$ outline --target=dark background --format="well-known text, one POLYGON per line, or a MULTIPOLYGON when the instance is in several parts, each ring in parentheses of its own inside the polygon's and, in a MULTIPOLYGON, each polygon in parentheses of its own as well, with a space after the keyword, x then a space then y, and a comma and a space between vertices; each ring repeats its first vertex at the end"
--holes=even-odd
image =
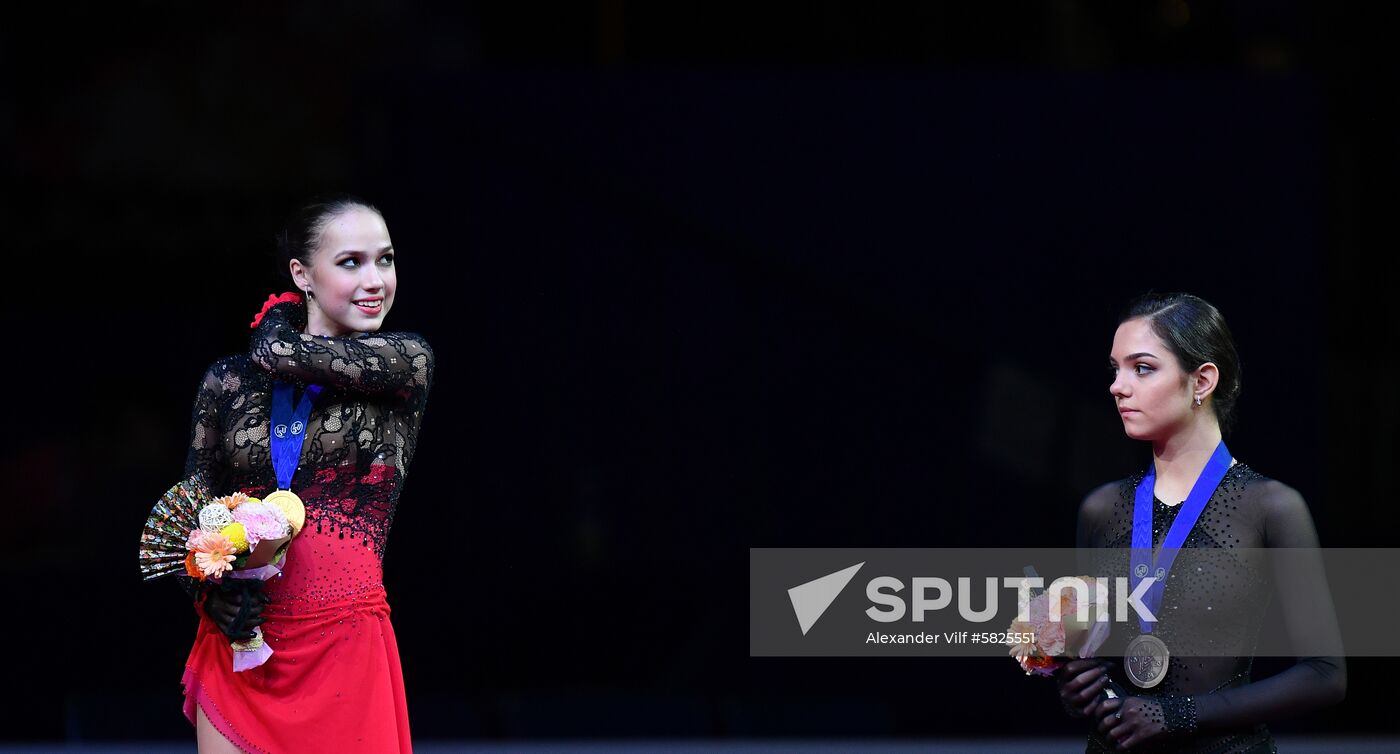
MULTIPOLYGON (((10 439, 0 460, 8 528, 0 556, 8 597, 5 738, 187 737, 178 681, 197 619, 174 583, 140 583, 131 560, 148 505, 181 474, 195 384, 210 361, 246 348, 248 320, 269 292, 283 290, 270 239, 290 210, 320 190, 354 190, 384 209, 398 252, 400 288, 387 327, 424 333, 438 355, 437 379, 385 562, 416 737, 947 735, 1073 733, 1048 684, 1025 679, 1010 662, 747 658, 747 548, 759 546, 1070 546, 1077 503, 1091 487, 1142 467, 1146 449, 1125 439, 1108 395, 1107 353, 1119 309, 1147 289, 1193 291, 1221 307, 1242 349, 1245 387, 1232 452, 1306 495, 1325 546, 1391 546, 1397 318, 1389 298, 1396 140, 1393 10, 1315 2, 626 3, 571 4, 119 4, 22 10, 3 27, 4 245, 10 439)), ((1276 731, 1393 731, 1381 685, 1398 663, 1353 658, 1347 702, 1276 731)))

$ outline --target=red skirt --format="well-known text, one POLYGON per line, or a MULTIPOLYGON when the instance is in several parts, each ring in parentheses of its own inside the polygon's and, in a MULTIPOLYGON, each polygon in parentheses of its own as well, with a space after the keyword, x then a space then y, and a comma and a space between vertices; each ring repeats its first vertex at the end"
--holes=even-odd
POLYGON ((332 533, 318 533, 310 521, 305 530, 291 543, 282 575, 268 582, 266 591, 272 601, 264 608, 263 635, 274 653, 261 667, 237 673, 232 670, 232 654, 227 637, 202 615, 183 678, 186 717, 196 722, 196 704, 225 737, 245 751, 273 754, 331 750, 342 754, 412 754, 401 666, 377 556, 359 540, 332 533))

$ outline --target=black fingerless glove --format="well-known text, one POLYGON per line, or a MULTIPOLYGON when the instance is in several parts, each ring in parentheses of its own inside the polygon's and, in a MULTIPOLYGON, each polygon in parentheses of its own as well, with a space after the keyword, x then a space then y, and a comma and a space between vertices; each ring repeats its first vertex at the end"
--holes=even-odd
POLYGON ((204 582, 205 596, 202 606, 204 613, 214 625, 232 641, 245 641, 254 637, 253 629, 263 623, 262 610, 269 600, 264 591, 264 581, 257 579, 224 578, 221 582, 204 582))

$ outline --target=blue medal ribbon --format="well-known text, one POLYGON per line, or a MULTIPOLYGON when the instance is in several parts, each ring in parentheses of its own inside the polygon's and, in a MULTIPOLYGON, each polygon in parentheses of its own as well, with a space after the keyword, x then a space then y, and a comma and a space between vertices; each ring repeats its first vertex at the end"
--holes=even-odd
POLYGON ((271 441, 272 461, 278 489, 290 490, 291 481, 298 466, 306 431, 306 426, 313 402, 322 389, 321 385, 308 385, 294 412, 292 407, 294 385, 276 380, 273 387, 271 441))
MULTIPOLYGON (((1152 614, 1158 617, 1166 580, 1178 551, 1216 489, 1230 467, 1232 459, 1223 439, 1202 470, 1164 540, 1160 552, 1153 558, 1152 525, 1155 477, 1155 463, 1138 485, 1135 492, 1130 582, 1134 592, 1142 580, 1150 574, 1156 579, 1141 600, 1152 614)), ((1144 634, 1151 633, 1155 622, 1139 617, 1140 628, 1144 634)))

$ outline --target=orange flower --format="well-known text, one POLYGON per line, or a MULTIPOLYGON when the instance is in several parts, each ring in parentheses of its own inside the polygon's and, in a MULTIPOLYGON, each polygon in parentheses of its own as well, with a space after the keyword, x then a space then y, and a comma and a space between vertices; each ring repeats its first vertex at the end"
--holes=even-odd
POLYGON ((235 509, 240 505, 251 500, 245 493, 239 491, 227 496, 217 498, 212 502, 222 504, 231 511, 235 509))
POLYGON ((1040 656, 1029 656, 1019 660, 1022 667, 1028 674, 1039 671, 1043 674, 1046 670, 1051 670, 1058 667, 1059 663, 1055 658, 1040 656))
POLYGON ((184 562, 186 573, 189 576, 202 581, 206 578, 203 572, 197 566, 195 562, 195 552, 191 551, 187 556, 184 562))
POLYGON ((216 577, 221 575, 232 568, 231 564, 235 557, 236 550, 232 542, 225 536, 219 533, 206 533, 199 543, 199 549, 194 552, 194 562, 206 577, 216 577))

